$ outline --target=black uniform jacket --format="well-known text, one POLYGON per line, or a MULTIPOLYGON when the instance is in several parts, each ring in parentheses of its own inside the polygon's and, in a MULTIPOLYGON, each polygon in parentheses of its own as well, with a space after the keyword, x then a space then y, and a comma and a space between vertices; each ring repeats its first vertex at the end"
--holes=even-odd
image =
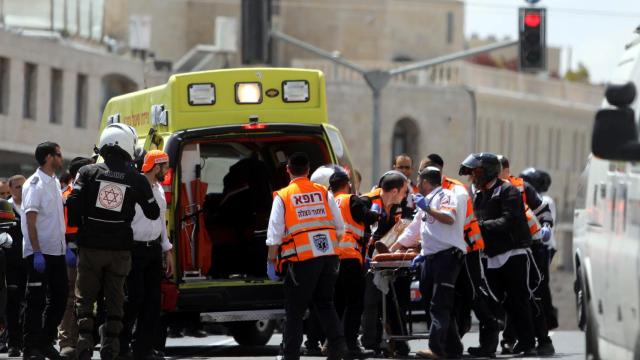
POLYGON ((80 169, 72 192, 67 200, 68 212, 68 221, 71 226, 78 226, 77 242, 79 247, 112 250, 130 250, 133 244, 133 232, 131 228, 131 223, 135 214, 135 204, 139 204, 147 218, 154 220, 158 218, 160 211, 147 178, 138 172, 128 163, 119 160, 106 163, 87 165, 80 169))
POLYGON ((488 191, 478 191, 475 196, 474 203, 474 211, 479 223, 480 229, 485 242, 485 253, 489 256, 495 256, 510 250, 529 247, 531 243, 531 236, 524 211, 524 204, 520 193, 517 188, 498 178, 496 182, 488 191))

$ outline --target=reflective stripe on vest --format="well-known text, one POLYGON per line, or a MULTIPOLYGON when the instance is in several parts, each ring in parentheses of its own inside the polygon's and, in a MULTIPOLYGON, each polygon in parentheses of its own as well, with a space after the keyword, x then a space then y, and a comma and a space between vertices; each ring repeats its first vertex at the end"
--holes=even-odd
MULTIPOLYGON (((313 250, 312 245, 304 245, 294 248, 288 249, 281 252, 281 256, 284 258, 288 258, 289 257, 294 256, 299 253, 302 253, 307 251, 311 251, 313 250)), ((334 248, 338 247, 339 245, 340 244, 336 241, 332 241, 332 244, 334 248)))
POLYGON ((284 205, 285 235, 280 246, 278 267, 281 271, 283 263, 289 261, 295 262, 309 260, 319 256, 336 255, 338 242, 335 226, 328 201, 328 190, 323 186, 312 182, 306 178, 296 178, 288 186, 274 193, 274 197, 280 197, 284 205))
POLYGON ((69 185, 62 194, 62 195, 64 202, 64 218, 66 227, 65 234, 76 234, 78 231, 78 227, 73 227, 68 225, 68 209, 66 205, 66 201, 73 189, 73 186, 69 185))
POLYGON ((355 221, 351 214, 351 205, 350 203, 352 194, 339 194, 334 196, 337 204, 341 212, 345 225, 345 232, 339 243, 339 254, 341 259, 358 259, 362 264, 362 247, 360 243, 364 234, 365 226, 355 221))
POLYGON ((318 228, 335 228, 334 221, 320 220, 318 221, 314 221, 297 224, 293 225, 285 230, 285 235, 295 234, 295 233, 306 230, 311 227, 318 228))
POLYGON ((525 183, 523 179, 512 176, 510 176, 508 180, 511 184, 515 186, 520 192, 522 196, 523 201, 525 210, 525 214, 527 222, 531 235, 535 235, 541 228, 541 226, 533 211, 528 207, 525 189, 525 183))
POLYGON ((466 215, 464 226, 464 238, 467 245, 467 252, 475 251, 484 249, 484 243, 477 220, 473 211, 473 204, 467 188, 462 183, 457 180, 445 177, 442 184, 443 188, 453 191, 456 186, 461 186, 467 192, 466 215))

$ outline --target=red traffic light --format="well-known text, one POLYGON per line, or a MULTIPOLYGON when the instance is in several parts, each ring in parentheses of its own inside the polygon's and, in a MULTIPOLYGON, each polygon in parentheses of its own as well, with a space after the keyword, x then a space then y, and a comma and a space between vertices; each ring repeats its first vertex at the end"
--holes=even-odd
POLYGON ((524 22, 526 26, 530 28, 534 28, 538 27, 541 23, 541 16, 539 13, 535 12, 530 12, 532 13, 527 13, 524 18, 524 22))

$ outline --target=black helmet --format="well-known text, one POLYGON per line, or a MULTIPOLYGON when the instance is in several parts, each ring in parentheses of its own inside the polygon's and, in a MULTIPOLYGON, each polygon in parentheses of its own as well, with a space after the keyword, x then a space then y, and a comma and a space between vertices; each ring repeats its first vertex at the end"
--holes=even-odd
POLYGON ((469 155, 460 165, 459 175, 469 175, 473 174, 476 181, 476 186, 483 186, 499 176, 501 169, 500 161, 494 153, 475 153, 469 155))
POLYGON ((551 178, 549 174, 545 171, 533 168, 527 168, 520 173, 520 177, 534 187, 537 192, 542 193, 547 191, 551 184, 551 178))

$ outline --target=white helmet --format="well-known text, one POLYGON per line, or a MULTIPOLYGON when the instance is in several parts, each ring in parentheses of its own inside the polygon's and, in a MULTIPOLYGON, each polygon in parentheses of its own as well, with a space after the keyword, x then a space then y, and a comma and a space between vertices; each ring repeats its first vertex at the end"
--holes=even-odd
POLYGON ((330 164, 321 166, 314 171, 310 178, 311 181, 329 188, 330 184, 330 177, 337 171, 341 171, 346 173, 346 171, 338 165, 330 164))
POLYGON ((109 125, 102 131, 98 145, 101 155, 105 148, 115 147, 123 151, 129 155, 130 159, 134 159, 135 149, 137 144, 138 138, 137 134, 134 128, 128 125, 119 123, 109 125))

